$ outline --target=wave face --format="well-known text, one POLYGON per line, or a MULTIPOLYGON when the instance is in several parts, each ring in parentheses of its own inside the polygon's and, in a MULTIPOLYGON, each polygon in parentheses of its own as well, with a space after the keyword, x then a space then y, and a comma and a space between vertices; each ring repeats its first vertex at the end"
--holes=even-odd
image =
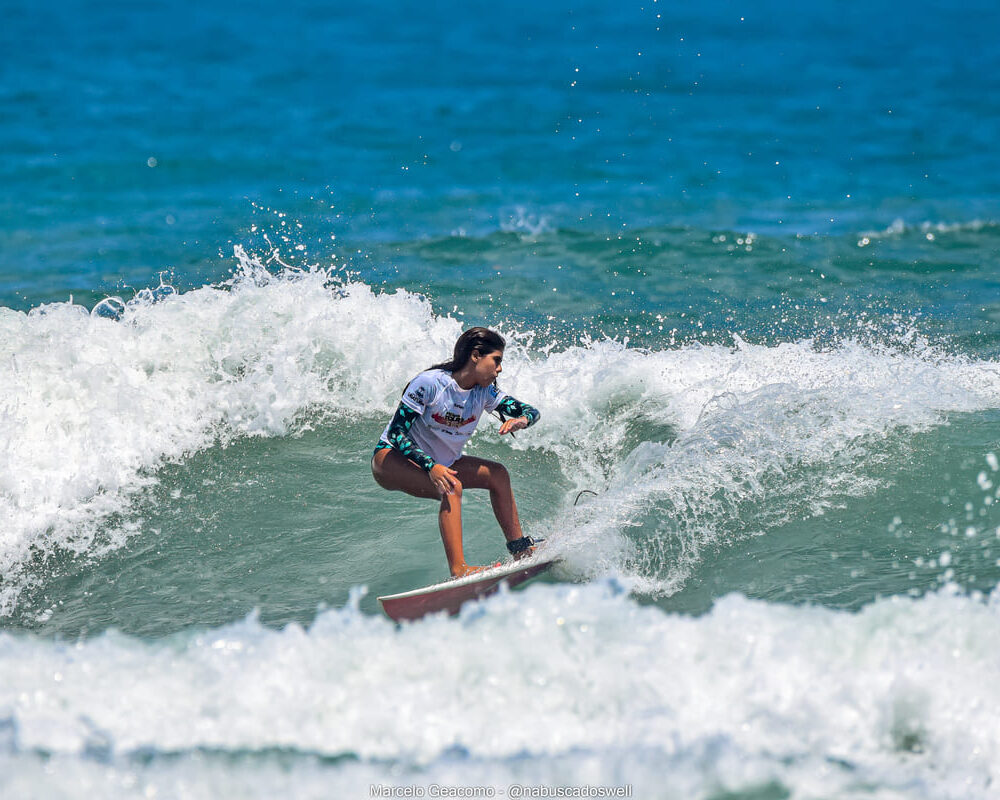
MULTIPOLYGON (((9 464, 1 501, 5 532, 0 553, 4 614, 12 613, 20 591, 34 578, 28 565, 60 551, 99 557, 141 534, 142 495, 158 482, 157 469, 238 439, 299 437, 308 429, 361 417, 373 427, 393 409, 401 385, 446 350, 462 328, 458 318, 436 314, 426 298, 403 290, 386 293, 322 270, 271 272, 240 250, 240 269, 229 282, 182 293, 160 289, 112 307, 106 300, 91 312, 70 303, 42 306, 29 313, 4 313, 4 382, 13 388, 4 401, 2 432, 9 464)), ((605 339, 557 348, 512 329, 503 386, 544 409, 546 423, 511 444, 537 464, 552 457, 572 487, 600 490, 598 500, 543 521, 576 529, 570 549, 587 549, 585 575, 610 568, 633 576, 646 593, 672 593, 681 587, 705 548, 762 532, 801 514, 819 515, 847 497, 870 495, 880 484, 873 468, 894 457, 893 440, 942 425, 950 416, 1000 408, 1000 371, 995 363, 946 353, 912 332, 895 345, 877 345, 847 338, 826 346, 809 339, 770 345, 748 343, 735 335, 735 346, 688 344, 655 351, 605 339), (604 546, 606 558, 591 557, 604 546)))

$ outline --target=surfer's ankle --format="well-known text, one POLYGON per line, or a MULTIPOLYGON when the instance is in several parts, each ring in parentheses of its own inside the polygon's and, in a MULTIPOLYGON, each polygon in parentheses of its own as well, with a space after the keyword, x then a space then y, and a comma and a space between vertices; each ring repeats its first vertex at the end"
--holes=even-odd
POLYGON ((534 549, 535 541, 529 536, 523 535, 519 538, 507 541, 506 545, 508 552, 512 554, 516 560, 531 554, 534 549))

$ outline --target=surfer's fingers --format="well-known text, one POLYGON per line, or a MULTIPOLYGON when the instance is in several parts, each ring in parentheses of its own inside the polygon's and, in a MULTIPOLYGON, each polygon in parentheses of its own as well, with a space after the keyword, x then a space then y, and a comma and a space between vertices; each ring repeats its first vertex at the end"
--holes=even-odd
POLYGON ((460 481, 457 477, 457 472, 451 468, 445 468, 445 470, 440 476, 433 478, 433 482, 442 496, 453 494, 456 489, 461 490, 461 485, 460 481))
POLYGON ((505 421, 500 430, 501 435, 512 432, 516 430, 521 430, 527 427, 527 420, 522 417, 511 419, 505 421))

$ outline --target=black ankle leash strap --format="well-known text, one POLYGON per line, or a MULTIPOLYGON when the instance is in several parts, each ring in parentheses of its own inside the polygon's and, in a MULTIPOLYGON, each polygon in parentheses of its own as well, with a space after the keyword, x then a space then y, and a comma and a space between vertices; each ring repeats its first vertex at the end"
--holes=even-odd
POLYGON ((506 546, 509 552, 510 553, 515 555, 527 550, 535 544, 535 542, 530 536, 522 536, 521 538, 506 542, 506 546))

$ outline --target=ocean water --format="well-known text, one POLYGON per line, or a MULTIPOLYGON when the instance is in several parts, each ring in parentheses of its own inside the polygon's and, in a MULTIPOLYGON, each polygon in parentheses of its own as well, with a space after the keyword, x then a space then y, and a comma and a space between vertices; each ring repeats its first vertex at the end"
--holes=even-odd
MULTIPOLYGON (((383 3, 213 3, 7 0, 0 29, 0 788, 2 797, 372 797, 372 786, 458 792, 630 786, 636 798, 990 798, 1000 796, 1000 114, 1000 12, 996 4, 723 2, 383 3), (370 453, 408 378, 446 355, 464 326, 490 324, 509 338, 501 387, 541 409, 541 423, 511 440, 486 419, 467 450, 510 468, 524 525, 564 559, 550 575, 448 617, 395 626, 374 598, 446 577, 433 504, 378 489, 369 472, 370 453)), ((469 492, 465 510, 466 555, 483 564, 504 553, 487 498, 469 492)))

